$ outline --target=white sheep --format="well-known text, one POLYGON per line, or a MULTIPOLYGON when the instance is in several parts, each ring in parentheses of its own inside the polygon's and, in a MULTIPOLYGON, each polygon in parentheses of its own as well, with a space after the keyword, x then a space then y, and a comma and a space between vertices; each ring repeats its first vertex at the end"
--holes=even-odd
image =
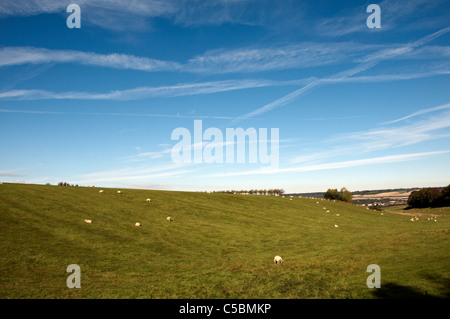
POLYGON ((330 213, 330 211, 328 210, 326 210, 326 213, 330 213))
POLYGON ((283 263, 283 259, 279 256, 275 256, 274 258, 274 262, 275 264, 279 264, 283 263))
POLYGON ((104 193, 104 191, 102 190, 100 190, 99 193, 104 193))
POLYGON ((335 224, 335 228, 338 228, 340 226, 336 225, 335 224))
POLYGON ((148 198, 147 197, 146 202, 151 202, 151 200, 152 199, 148 198))
POLYGON ((117 191, 117 194, 121 194, 122 192, 121 191, 117 191))
POLYGON ((337 217, 341 216, 339 215, 341 214, 336 214, 337 217))
POLYGON ((414 218, 411 218, 410 221, 413 222, 414 222, 414 218))
POLYGON ((168 222, 169 221, 172 221, 172 218, 170 216, 166 218, 168 222))
POLYGON ((136 227, 140 227, 142 225, 138 222, 136 222, 135 225, 136 227))
POLYGON ((84 221, 89 224, 93 223, 92 222, 92 220, 85 219, 84 221))

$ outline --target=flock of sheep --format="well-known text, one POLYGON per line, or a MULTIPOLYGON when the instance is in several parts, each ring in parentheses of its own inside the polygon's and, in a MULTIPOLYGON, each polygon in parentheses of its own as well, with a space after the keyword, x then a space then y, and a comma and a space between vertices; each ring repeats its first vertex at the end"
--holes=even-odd
MULTIPOLYGON (((283 259, 279 256, 275 256, 274 259, 274 264, 279 264, 283 263, 283 259)), ((435 215, 434 217, 428 218, 428 220, 433 220, 431 221, 437 222, 436 217, 435 215)), ((412 222, 418 220, 418 217, 413 217, 409 220, 412 222)), ((89 224, 93 223, 93 221, 89 219, 85 219, 85 222, 89 224)), ((166 219, 168 222, 173 221, 173 220, 169 215, 166 219)), ((327 207, 323 207, 323 211, 324 209, 326 214, 331 212, 325 208, 327 207)), ((141 227, 141 223, 137 222, 135 224, 136 227, 141 227)), ((151 202, 151 198, 147 198, 145 202, 151 202)), ((104 190, 100 190, 99 193, 102 194, 104 193, 104 190)), ((117 194, 122 194, 121 190, 117 191, 117 194)), ((290 196, 289 200, 293 200, 293 196, 290 196)), ((336 224, 335 225, 334 224, 335 228, 336 228, 340 227, 336 224)), ((336 214, 336 217, 340 217, 340 214, 336 214)), ((316 204, 319 204, 319 201, 317 201, 316 204)), ((335 200, 332 201, 335 202, 335 200)), ((383 213, 380 214, 383 215, 383 213)))
MULTIPOLYGON (((329 209, 328 211, 326 207, 323 207, 323 210, 325 210, 325 213, 330 213, 329 209)), ((336 228, 340 227, 336 224, 333 226, 336 228)), ((340 214, 336 214, 336 217, 340 217, 340 214)), ((319 204, 318 200, 316 203, 317 204, 319 204)), ((335 202, 335 200, 332 201, 335 202)))
MULTIPOLYGON (((437 222, 437 218, 438 217, 435 216, 427 218, 428 221, 432 221, 437 222)), ((419 218, 417 217, 413 217, 409 220, 412 222, 419 220, 419 218)))
MULTIPOLYGON (((90 219, 84 219, 85 223, 91 224, 94 222, 90 219)), ((137 227, 141 227, 141 223, 140 222, 136 222, 135 225, 137 227)), ((165 219, 168 221, 173 221, 173 220, 170 216, 165 219)), ((151 202, 151 200, 152 199, 148 198, 147 197, 146 202, 151 202)), ((102 194, 104 193, 104 190, 100 190, 99 193, 102 194)), ((122 191, 118 190, 120 191, 117 191, 117 194, 122 194, 122 191)))

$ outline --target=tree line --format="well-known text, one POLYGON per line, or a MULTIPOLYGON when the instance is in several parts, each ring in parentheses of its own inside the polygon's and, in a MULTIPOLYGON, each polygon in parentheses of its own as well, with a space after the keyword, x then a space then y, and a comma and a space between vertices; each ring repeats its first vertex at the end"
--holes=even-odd
POLYGON ((216 191, 212 191, 212 193, 217 193, 238 194, 244 194, 255 195, 259 194, 260 195, 275 196, 279 196, 284 194, 286 192, 282 189, 259 189, 261 190, 255 189, 251 189, 249 190, 236 190, 216 191))
POLYGON ((415 208, 438 207, 443 207, 450 206, 450 184, 441 190, 440 188, 425 188, 417 191, 413 191, 410 195, 407 201, 408 207, 406 208, 415 208))
POLYGON ((352 195, 350 191, 349 191, 344 187, 342 188, 341 188, 340 192, 336 189, 328 189, 326 193, 325 191, 324 198, 325 199, 336 200, 343 201, 351 203, 352 201, 352 195))

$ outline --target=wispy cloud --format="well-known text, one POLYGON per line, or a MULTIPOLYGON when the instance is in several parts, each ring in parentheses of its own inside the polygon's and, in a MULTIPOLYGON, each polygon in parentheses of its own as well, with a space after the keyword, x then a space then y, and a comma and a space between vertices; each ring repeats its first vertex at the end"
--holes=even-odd
POLYGON ((183 169, 180 165, 170 164, 171 165, 159 166, 154 166, 150 168, 146 167, 136 167, 105 171, 101 171, 78 176, 78 180, 73 182, 79 184, 106 182, 114 182, 133 181, 149 179, 163 178, 181 176, 193 172, 193 170, 183 169))
POLYGON ((138 57, 131 55, 115 53, 109 54, 99 54, 91 52, 87 52, 71 50, 52 50, 44 48, 26 47, 5 47, 0 49, 0 66, 7 66, 29 64, 64 63, 73 63, 85 65, 124 69, 146 71, 152 71, 176 70, 181 67, 177 62, 164 61, 143 57, 138 57))
POLYGON ((428 157, 450 153, 450 150, 445 150, 443 151, 427 152, 404 154, 375 157, 363 159, 344 161, 310 165, 299 166, 279 169, 264 168, 252 170, 233 172, 212 174, 208 177, 225 177, 236 176, 259 175, 269 175, 287 173, 295 173, 316 171, 325 170, 340 169, 344 168, 378 164, 384 164, 416 160, 428 157))
POLYGON ((253 117, 265 113, 274 109, 288 104, 299 97, 316 88, 325 84, 334 83, 339 83, 347 80, 353 76, 376 66, 380 61, 389 60, 405 53, 410 53, 413 49, 418 48, 450 31, 450 27, 448 27, 421 38, 420 39, 393 49, 383 49, 377 52, 373 53, 361 60, 365 63, 361 63, 355 67, 346 70, 329 76, 313 80, 301 88, 294 91, 257 109, 236 118, 232 121, 235 123, 239 121, 243 118, 253 117))
POLYGON ((377 4, 381 7, 381 23, 382 27, 379 29, 368 29, 366 25, 366 20, 369 15, 366 11, 368 3, 360 5, 356 5, 352 8, 345 8, 345 11, 337 11, 334 17, 325 18, 318 21, 313 21, 313 31, 322 36, 337 37, 344 36, 355 33, 382 32, 390 31, 394 28, 398 29, 409 28, 416 28, 421 29, 419 26, 430 28, 442 27, 448 24, 448 20, 444 11, 441 6, 445 5, 445 1, 410 0, 406 2, 401 0, 385 0, 377 4), (433 18, 435 23, 429 23, 433 18))
POLYGON ((315 144, 316 148, 325 148, 327 149, 317 151, 311 150, 310 154, 294 155, 288 160, 288 165, 300 163, 322 161, 341 156, 350 156, 354 154, 363 154, 382 150, 384 151, 419 144, 433 140, 449 138, 450 136, 445 130, 450 128, 450 111, 445 111, 449 109, 450 104, 422 110, 397 120, 381 124, 384 126, 368 130, 341 134, 337 136, 333 136, 328 139, 322 140, 319 144, 315 144), (437 111, 443 111, 436 115, 410 123, 398 125, 404 119, 437 111), (393 123, 398 123, 395 127, 393 123))
POLYGON ((70 63, 82 65, 149 72, 158 72, 162 71, 215 74, 259 72, 273 70, 298 69, 342 63, 355 62, 363 63, 379 59, 397 58, 401 57, 411 59, 431 59, 448 58, 450 54, 450 46, 435 46, 425 47, 415 50, 400 44, 382 45, 372 45, 350 42, 304 42, 295 44, 256 48, 243 48, 232 50, 217 50, 193 57, 185 63, 161 60, 119 53, 103 54, 71 50, 53 50, 44 48, 28 47, 8 47, 0 48, 0 67, 21 65, 52 64, 70 63))
POLYGON ((118 116, 122 117, 126 116, 133 117, 151 117, 174 118, 180 118, 203 119, 218 119, 229 120, 233 117, 225 116, 199 115, 195 115, 169 114, 145 113, 121 113, 99 112, 71 112, 49 111, 28 110, 8 109, 0 109, 0 113, 14 113, 44 115, 73 115, 102 116, 118 116))
POLYGON ((125 90, 116 90, 105 93, 83 92, 53 92, 42 90, 13 90, 0 92, 0 99, 9 100, 28 100, 51 99, 72 99, 95 100, 130 100, 143 99, 153 97, 166 97, 185 96, 203 94, 210 94, 229 91, 274 86, 284 84, 276 81, 264 80, 255 80, 249 79, 247 80, 229 80, 209 82, 193 83, 179 84, 170 86, 150 87, 142 87, 125 90))
POLYGON ((405 120, 411 118, 421 115, 437 111, 441 110, 450 109, 450 103, 442 105, 436 107, 424 109, 418 111, 403 117, 395 120, 383 123, 384 124, 391 124, 405 120))

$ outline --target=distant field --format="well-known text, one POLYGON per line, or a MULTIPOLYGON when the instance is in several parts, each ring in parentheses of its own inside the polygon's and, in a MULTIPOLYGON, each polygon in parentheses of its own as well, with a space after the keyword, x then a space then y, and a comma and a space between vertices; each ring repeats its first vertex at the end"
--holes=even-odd
POLYGON ((450 215, 450 207, 425 208, 404 209, 408 206, 406 205, 400 205, 396 206, 391 206, 383 207, 383 210, 388 212, 401 214, 421 217, 429 217, 433 216, 444 217, 449 217, 450 215))
POLYGON ((122 189, 122 194, 117 194, 117 189, 105 189, 103 194, 96 188, 10 184, 1 184, 0 189, 0 298, 290 298, 424 298, 429 297, 450 298, 450 209, 416 210, 402 211, 401 207, 393 207, 381 212, 346 203, 304 198, 272 197, 122 189), (69 289, 66 285, 68 264, 78 264, 81 269, 81 289, 69 289), (381 288, 369 289, 366 284, 368 264, 378 264, 381 269, 381 288), (283 256, 284 264, 273 264, 274 255, 283 256), (436 223, 419 214, 438 215, 436 223), (401 213, 415 214, 419 219, 414 222, 401 213), (84 219, 92 219, 93 224, 85 224, 84 219), (135 222, 140 222, 143 227, 134 227, 135 222), (173 222, 165 220, 171 215, 173 222))

